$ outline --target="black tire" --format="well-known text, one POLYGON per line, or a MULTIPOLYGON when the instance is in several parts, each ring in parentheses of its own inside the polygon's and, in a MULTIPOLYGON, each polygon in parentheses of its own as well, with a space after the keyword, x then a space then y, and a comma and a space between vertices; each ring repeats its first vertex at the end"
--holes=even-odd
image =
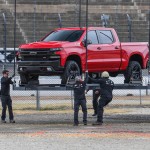
POLYGON ((89 76, 94 79, 100 78, 99 77, 99 73, 89 73, 89 76))
POLYGON ((142 78, 142 70, 140 65, 139 62, 135 61, 131 61, 129 64, 127 69, 125 73, 124 72, 124 76, 125 78, 124 83, 128 83, 132 80, 130 79, 137 80, 141 80, 142 78))
POLYGON ((70 79, 75 79, 75 76, 80 75, 81 75, 81 71, 79 66, 76 61, 67 61, 66 65, 65 66, 65 70, 62 76, 61 84, 66 84, 69 76, 72 78, 70 79))
POLYGON ((32 80, 38 80, 39 76, 40 75, 29 75, 29 81, 32 80))
POLYGON ((29 83, 28 82, 29 79, 27 74, 20 74, 20 85, 24 85, 29 83))
POLYGON ((115 77, 119 74, 115 72, 111 72, 108 74, 112 77, 115 77))

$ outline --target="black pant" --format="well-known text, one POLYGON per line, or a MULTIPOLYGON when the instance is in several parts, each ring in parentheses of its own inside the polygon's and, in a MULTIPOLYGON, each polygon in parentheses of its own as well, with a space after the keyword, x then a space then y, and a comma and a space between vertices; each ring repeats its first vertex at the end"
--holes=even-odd
POLYGON ((6 116, 6 111, 8 105, 9 116, 9 119, 12 120, 14 119, 12 108, 12 101, 10 96, 3 96, 2 94, 1 98, 2 106, 2 114, 1 119, 4 120, 5 120, 6 116))
POLYGON ((94 93, 98 90, 94 90, 93 93, 93 104, 94 114, 97 114, 98 104, 98 98, 100 95, 100 91, 98 89, 99 93, 98 94, 94 93))
POLYGON ((98 109, 97 120, 99 122, 103 122, 103 118, 104 108, 110 101, 111 103, 112 98, 102 97, 99 99, 98 109))
POLYGON ((83 122, 86 123, 87 121, 87 111, 86 100, 84 99, 82 100, 74 100, 74 123, 77 124, 79 123, 78 119, 79 107, 81 106, 83 114, 83 122))

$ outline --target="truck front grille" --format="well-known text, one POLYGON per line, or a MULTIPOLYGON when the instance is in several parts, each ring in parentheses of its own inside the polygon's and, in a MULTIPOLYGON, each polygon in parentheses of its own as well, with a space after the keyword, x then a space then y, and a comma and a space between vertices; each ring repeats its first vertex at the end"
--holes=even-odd
POLYGON ((50 52, 50 50, 48 49, 21 49, 20 56, 21 56, 21 60, 24 61, 46 61, 53 60, 49 57, 55 55, 55 53, 54 52, 50 52))

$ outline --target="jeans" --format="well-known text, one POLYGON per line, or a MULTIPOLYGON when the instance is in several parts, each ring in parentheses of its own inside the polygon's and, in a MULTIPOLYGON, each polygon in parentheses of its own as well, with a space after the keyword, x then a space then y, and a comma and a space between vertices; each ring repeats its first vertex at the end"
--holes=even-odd
POLYGON ((12 120, 14 119, 12 108, 12 101, 10 96, 3 96, 2 94, 1 98, 2 106, 2 114, 1 119, 4 120, 5 120, 6 116, 6 115, 7 105, 8 107, 9 115, 9 119, 12 120))
POLYGON ((102 97, 99 99, 98 109, 97 112, 98 110, 97 117, 97 121, 99 122, 103 122, 103 118, 104 108, 107 104, 111 102, 112 98, 102 97))
POLYGON ((81 106, 83 114, 83 122, 86 123, 87 121, 87 111, 86 100, 84 99, 82 100, 74 100, 74 123, 77 124, 79 123, 78 119, 79 107, 81 106))
POLYGON ((97 114, 98 104, 98 97, 100 96, 100 92, 97 94, 96 95, 94 90, 93 93, 93 102, 92 100, 93 104, 94 114, 97 114))

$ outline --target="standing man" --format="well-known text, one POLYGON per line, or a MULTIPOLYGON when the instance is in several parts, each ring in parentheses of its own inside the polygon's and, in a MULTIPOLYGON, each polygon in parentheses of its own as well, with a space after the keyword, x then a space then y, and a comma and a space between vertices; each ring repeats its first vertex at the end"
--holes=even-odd
POLYGON ((78 126, 79 122, 78 119, 79 107, 81 106, 83 114, 83 124, 86 125, 87 125, 87 110, 86 101, 85 92, 86 84, 88 77, 87 79, 87 74, 86 72, 86 77, 84 81, 81 78, 81 76, 76 76, 75 81, 74 88, 73 86, 74 90, 74 126, 78 126))
POLYGON ((6 123, 5 119, 6 117, 6 110, 8 106, 9 115, 10 123, 15 123, 15 122, 13 114, 12 105, 12 101, 10 95, 10 84, 13 84, 13 81, 11 80, 13 76, 11 77, 9 77, 9 71, 7 70, 3 70, 2 75, 3 73, 3 77, 1 79, 1 96, 2 108, 2 112, 1 121, 2 123, 6 123))
POLYGON ((95 83, 99 83, 101 88, 100 95, 99 103, 98 105, 97 120, 94 124, 93 122, 93 125, 102 125, 103 121, 103 119, 104 107, 109 103, 110 103, 113 97, 112 92, 114 87, 114 83, 113 81, 109 79, 109 73, 106 71, 105 70, 102 74, 100 79, 94 79, 90 78, 91 81, 95 83))

